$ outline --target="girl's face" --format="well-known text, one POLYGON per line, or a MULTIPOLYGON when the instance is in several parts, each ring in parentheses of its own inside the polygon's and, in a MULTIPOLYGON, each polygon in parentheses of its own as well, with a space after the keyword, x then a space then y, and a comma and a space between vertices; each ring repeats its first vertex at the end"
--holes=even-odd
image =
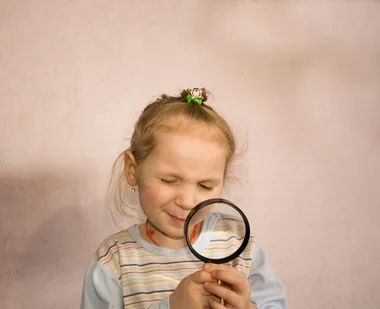
MULTIPOLYGON (((149 220, 161 233, 157 231, 153 236, 160 246, 171 248, 182 247, 186 245, 183 235, 183 231, 185 220, 191 209, 204 200, 220 196, 223 186, 227 154, 223 144, 206 140, 196 136, 189 136, 173 134, 161 134, 155 149, 137 169, 137 183, 139 190, 140 203, 143 211, 149 220)), ((141 235, 145 236, 145 229, 143 224, 140 228, 141 235)))

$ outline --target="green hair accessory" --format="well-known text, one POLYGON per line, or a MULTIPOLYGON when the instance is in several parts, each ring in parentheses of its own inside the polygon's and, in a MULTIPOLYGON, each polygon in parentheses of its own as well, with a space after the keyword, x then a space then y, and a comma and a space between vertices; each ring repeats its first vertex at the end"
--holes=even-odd
POLYGON ((193 88, 192 90, 188 89, 189 92, 187 96, 187 100, 189 103, 194 102, 195 102, 200 105, 202 104, 203 100, 203 91, 205 91, 205 89, 203 88, 201 89, 197 88, 193 88))

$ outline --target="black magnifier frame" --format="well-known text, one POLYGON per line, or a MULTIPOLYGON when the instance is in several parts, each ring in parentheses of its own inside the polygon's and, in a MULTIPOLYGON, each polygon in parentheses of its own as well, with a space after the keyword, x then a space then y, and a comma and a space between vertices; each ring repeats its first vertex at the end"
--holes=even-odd
POLYGON ((223 264, 231 261, 238 257, 245 249, 249 241, 250 235, 250 227, 249 222, 247 218, 243 212, 234 204, 230 201, 222 198, 212 198, 214 199, 209 199, 202 202, 197 205, 191 210, 186 219, 184 227, 184 232, 187 245, 190 250, 197 258, 205 263, 223 264), (240 247, 234 253, 229 256, 219 259, 214 259, 203 256, 196 251, 193 247, 188 236, 187 230, 190 222, 193 217, 196 213, 198 211, 205 207, 217 203, 221 203, 226 204, 232 207, 240 214, 243 219, 245 226, 245 236, 243 241, 240 247))

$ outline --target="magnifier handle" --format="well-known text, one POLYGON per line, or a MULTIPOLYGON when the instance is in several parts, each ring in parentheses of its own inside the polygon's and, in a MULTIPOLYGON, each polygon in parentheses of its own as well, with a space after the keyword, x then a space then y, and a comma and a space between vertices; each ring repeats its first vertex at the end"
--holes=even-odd
MULTIPOLYGON (((224 306, 224 299, 221 298, 220 300, 220 304, 224 306)), ((221 281, 219 280, 218 279, 218 284, 221 285, 221 281)))

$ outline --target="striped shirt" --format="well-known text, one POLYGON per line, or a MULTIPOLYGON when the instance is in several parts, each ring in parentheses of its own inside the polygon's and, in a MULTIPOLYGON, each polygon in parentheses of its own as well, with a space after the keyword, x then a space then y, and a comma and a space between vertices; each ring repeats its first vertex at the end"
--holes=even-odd
MULTIPOLYGON (((188 248, 178 249, 167 249, 156 246, 145 241, 140 235, 137 224, 128 229, 112 235, 101 243, 86 273, 83 289, 81 309, 135 309, 139 308, 162 309, 169 309, 169 296, 184 278, 203 268, 204 263, 196 258, 188 248)), ((263 251, 256 242, 254 238, 250 237, 246 248, 238 257, 228 263, 249 279, 251 286, 251 301, 261 308, 285 308, 285 295, 283 286, 272 270, 266 259, 263 251)), ((228 256, 237 250, 245 236, 245 228, 243 224, 223 215, 212 214, 203 224, 198 238, 193 246, 196 251, 205 256, 213 258, 219 258, 228 256)))

